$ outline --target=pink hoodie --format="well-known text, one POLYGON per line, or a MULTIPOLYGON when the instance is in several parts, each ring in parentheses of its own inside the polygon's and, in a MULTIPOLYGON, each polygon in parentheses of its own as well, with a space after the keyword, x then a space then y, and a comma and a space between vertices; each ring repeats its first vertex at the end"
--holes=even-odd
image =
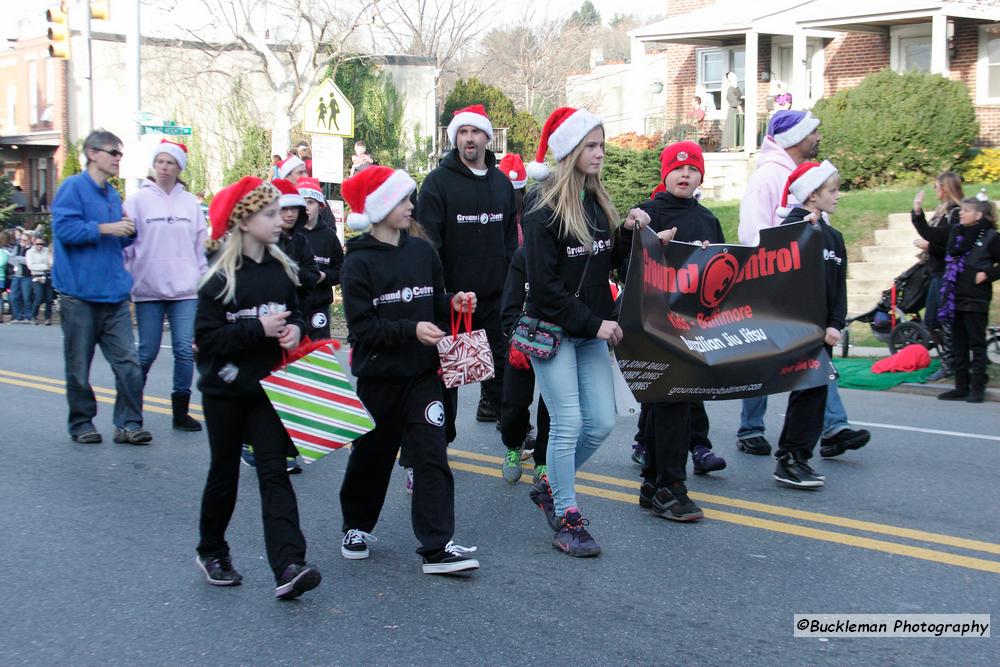
MULTIPOLYGON (((757 159, 758 166, 748 181, 745 194, 740 204, 740 220, 738 230, 738 237, 741 244, 748 245, 757 245, 759 241, 759 233, 761 229, 776 227, 781 223, 781 218, 776 214, 787 179, 797 166, 785 150, 769 136, 766 136, 757 159)), ((790 197, 790 204, 795 198, 790 197)))
POLYGON ((123 208, 136 225, 136 241, 125 249, 125 267, 132 275, 134 283, 131 293, 133 302, 171 300, 197 299, 197 283, 207 267, 204 244, 207 237, 207 227, 203 212, 196 199, 179 182, 168 195, 152 181, 144 180, 139 191, 125 201, 123 208))

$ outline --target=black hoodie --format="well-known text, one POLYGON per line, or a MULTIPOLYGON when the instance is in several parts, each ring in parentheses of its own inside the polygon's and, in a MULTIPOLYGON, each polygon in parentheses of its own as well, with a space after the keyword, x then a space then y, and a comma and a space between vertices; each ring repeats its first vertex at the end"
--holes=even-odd
MULTIPOLYGON (((818 223, 823 233, 823 253, 826 295, 826 327, 840 330, 846 326, 847 301, 846 279, 847 271, 847 255, 845 243, 841 233, 824 220, 818 223)), ((802 222, 811 212, 801 207, 794 207, 782 224, 783 225, 802 222)))
POLYGON ((426 241, 401 232, 398 246, 385 243, 366 233, 348 240, 348 250, 341 272, 345 316, 352 348, 351 367, 356 377, 398 380, 418 377, 436 371, 440 364, 436 347, 422 344, 416 337, 417 322, 426 321, 441 324, 449 319, 451 294, 445 292, 442 266, 433 247, 426 241))
POLYGON ((525 264, 525 251, 522 246, 514 253, 504 288, 501 309, 501 329, 508 338, 512 337, 513 331, 524 310, 525 303, 529 289, 525 264))
POLYGON ((667 192, 659 192, 652 198, 635 206, 650 215, 650 228, 654 233, 677 227, 677 232, 674 241, 692 243, 706 240, 714 244, 726 243, 721 224, 715 215, 695 198, 679 198, 667 192))
POLYGON ((219 294, 225 287, 224 277, 218 273, 199 289, 195 329, 195 341, 198 347, 199 388, 204 395, 228 397, 252 396, 260 392, 259 381, 283 360, 278 338, 266 337, 259 316, 268 313, 274 305, 291 312, 285 323, 297 325, 303 334, 307 331, 299 309, 295 286, 287 275, 282 264, 266 250, 260 264, 245 256, 236 274, 236 291, 234 301, 224 304, 219 294), (220 374, 226 371, 235 371, 235 378, 227 382, 220 374))
POLYGON ((532 210, 537 189, 526 196, 523 226, 528 280, 531 286, 526 308, 527 315, 562 326, 569 336, 595 338, 603 320, 613 320, 613 302, 608 280, 611 271, 622 271, 631 247, 631 233, 620 227, 612 240, 608 219, 589 192, 583 200, 584 209, 591 226, 593 242, 590 248, 583 246, 575 239, 558 235, 550 208, 532 210), (579 285, 579 297, 574 296, 579 285))
POLYGON ((516 223, 516 199, 510 180, 495 168, 496 159, 492 152, 486 151, 487 174, 476 176, 459 158, 457 149, 453 149, 442 160, 440 166, 428 174, 423 183, 418 198, 417 219, 440 254, 447 288, 452 291, 474 291, 480 301, 500 300, 510 261, 518 242, 516 223))
POLYGON ((955 310, 974 312, 988 312, 992 296, 992 282, 1000 278, 1000 234, 986 222, 982 220, 970 227, 959 225, 930 227, 922 216, 911 218, 919 234, 933 245, 938 245, 946 249, 946 253, 955 250, 957 237, 961 236, 971 243, 964 265, 964 270, 956 277, 955 292, 955 310), (987 280, 977 284, 975 279, 978 272, 984 272, 987 276, 987 280))
POLYGON ((300 283, 298 294, 300 305, 306 304, 310 299, 310 295, 316 291, 320 281, 320 270, 317 266, 314 253, 309 242, 301 231, 302 225, 301 219, 289 232, 283 230, 278 242, 279 248, 298 265, 298 275, 300 283))
POLYGON ((314 228, 308 229, 303 225, 296 228, 307 240, 314 256, 314 261, 318 270, 326 274, 325 278, 316 285, 315 289, 308 291, 303 306, 304 312, 311 312, 322 308, 332 303, 333 297, 332 288, 340 283, 340 273, 344 258, 343 250, 335 231, 320 218, 314 228))

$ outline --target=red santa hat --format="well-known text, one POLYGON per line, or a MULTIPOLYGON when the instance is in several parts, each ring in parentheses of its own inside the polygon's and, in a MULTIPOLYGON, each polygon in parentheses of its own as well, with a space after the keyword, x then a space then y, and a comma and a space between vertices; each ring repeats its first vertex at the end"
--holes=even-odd
POLYGON ((286 179, 292 171, 298 167, 305 167, 303 160, 296 155, 293 155, 288 157, 278 165, 278 173, 280 178, 286 179))
POLYGON ((294 184, 285 179, 274 179, 272 183, 280 193, 280 208, 295 207, 305 207, 305 200, 294 184))
POLYGON ((181 143, 164 139, 154 149, 152 161, 154 167, 156 158, 159 154, 164 153, 168 155, 175 160, 181 170, 185 169, 188 158, 188 150, 186 146, 181 143))
POLYGON ((362 231, 370 225, 379 223, 403 200, 416 190, 416 183, 403 169, 394 170, 388 167, 375 165, 368 168, 345 180, 342 185, 341 191, 351 210, 346 219, 347 225, 355 231, 362 231))
POLYGON ((651 194, 652 199, 657 193, 666 191, 663 181, 670 172, 684 165, 690 165, 699 171, 704 179, 705 170, 703 152, 698 144, 688 141, 683 141, 666 146, 661 153, 660 158, 661 167, 660 174, 660 182, 651 194))
POLYGON ((218 240, 230 229, 241 221, 262 210, 278 198, 280 193, 273 185, 255 176, 245 176, 237 182, 226 187, 219 191, 212 200, 209 209, 209 218, 211 225, 211 239, 218 240))
POLYGON ((453 118, 449 124, 447 130, 448 136, 451 144, 455 147, 458 130, 461 126, 472 126, 484 132, 491 141, 493 137, 493 127, 484 107, 482 104, 476 104, 455 111, 453 118))
POLYGON ((799 165, 791 174, 786 182, 779 208, 775 211, 779 217, 787 217, 792 209, 788 206, 789 195, 793 196, 797 202, 804 203, 812 193, 819 189, 823 184, 838 172, 835 166, 825 159, 822 163, 812 162, 805 162, 799 165))
POLYGON ((557 162, 562 160, 574 150, 592 129, 603 125, 601 119, 584 109, 576 109, 568 107, 561 107, 552 112, 543 126, 538 149, 534 161, 526 166, 527 175, 538 180, 547 179, 551 172, 544 162, 546 152, 550 147, 557 162))
POLYGON ((324 204, 326 199, 322 191, 322 187, 317 178, 304 176, 299 178, 296 184, 299 194, 304 198, 312 199, 324 204))
POLYGON ((527 174, 521 156, 515 153, 508 153, 500 161, 498 168, 503 174, 509 178, 512 184, 515 189, 523 189, 527 182, 527 174))

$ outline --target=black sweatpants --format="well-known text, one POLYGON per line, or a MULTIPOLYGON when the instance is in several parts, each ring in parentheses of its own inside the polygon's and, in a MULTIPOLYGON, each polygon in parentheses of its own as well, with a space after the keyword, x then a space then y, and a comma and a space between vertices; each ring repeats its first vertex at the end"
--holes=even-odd
POLYGON ((827 394, 827 383, 817 387, 801 390, 792 391, 789 395, 785 418, 775 454, 775 458, 780 458, 786 454, 791 454, 798 460, 807 460, 812 457, 813 450, 823 431, 824 416, 827 394))
MULTIPOLYGON (((709 437, 710 421, 703 401, 690 402, 691 410, 691 417, 689 450, 694 453, 698 447, 713 448, 709 437)), ((636 433, 634 440, 648 449, 652 447, 654 441, 651 432, 647 443, 647 437, 644 431, 645 422, 648 411, 645 404, 641 404, 636 433)))
MULTIPOLYGON (((500 309, 500 298, 488 300, 479 300, 473 314, 472 330, 484 329, 487 337, 494 363, 494 377, 481 383, 482 389, 495 413, 499 415, 502 408, 503 380, 506 363, 506 352, 508 343, 501 330, 500 309)), ((446 419, 445 429, 447 444, 453 442, 457 434, 455 426, 458 402, 458 388, 448 389, 443 387, 446 419)))
MULTIPOLYGON (((500 414, 500 429, 502 442, 509 450, 519 450, 530 428, 530 408, 534 395, 534 374, 532 369, 520 369, 509 365, 504 373, 502 406, 500 414)), ((533 460, 536 466, 546 464, 546 456, 550 425, 550 417, 544 400, 540 395, 536 413, 537 433, 534 447, 533 460)))
POLYGON ((305 562, 306 542, 300 528, 296 497, 286 470, 285 454, 291 440, 264 392, 261 388, 259 394, 249 398, 224 398, 204 395, 202 401, 211 452, 211 462, 201 504, 199 554, 204 557, 229 555, 229 547, 225 539, 225 533, 236 503, 240 470, 241 447, 244 442, 254 447, 266 549, 269 562, 277 580, 290 564, 305 562))
POLYGON ((951 327, 954 371, 956 379, 956 387, 962 389, 971 388, 980 390, 984 389, 987 381, 987 362, 986 335, 988 316, 987 312, 975 312, 960 310, 955 312, 951 327))
POLYGON ((688 453, 691 440, 691 424, 692 402, 679 402, 671 403, 642 403, 642 408, 646 413, 643 422, 646 443, 645 464, 642 470, 643 479, 659 488, 686 480, 686 469, 688 453))
POLYGON ((411 520, 414 533, 420 544, 417 553, 427 555, 439 553, 452 538, 454 531, 454 482, 447 458, 443 426, 445 421, 440 382, 435 372, 419 378, 394 381, 358 378, 357 393, 373 417, 377 427, 357 440, 353 445, 340 492, 344 533, 352 528, 373 533, 383 506, 397 452, 403 439, 414 474, 414 485, 411 506, 411 520))

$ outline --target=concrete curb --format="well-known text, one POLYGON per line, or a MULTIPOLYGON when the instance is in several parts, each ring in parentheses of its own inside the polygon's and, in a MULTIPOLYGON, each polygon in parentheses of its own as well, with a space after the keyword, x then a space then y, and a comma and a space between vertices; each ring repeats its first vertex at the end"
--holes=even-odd
MULTIPOLYGON (((931 383, 927 384, 913 383, 903 383, 887 390, 891 392, 927 396, 936 396, 954 387, 949 383, 931 383)), ((1000 402, 1000 390, 996 389, 988 388, 985 391, 985 402, 1000 402)))

